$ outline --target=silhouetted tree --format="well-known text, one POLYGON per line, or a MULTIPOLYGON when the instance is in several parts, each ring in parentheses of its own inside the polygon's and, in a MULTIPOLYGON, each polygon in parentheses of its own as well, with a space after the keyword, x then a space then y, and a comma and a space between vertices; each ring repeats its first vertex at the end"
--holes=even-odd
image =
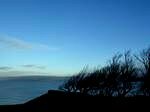
POLYGON ((141 77, 137 78, 137 77, 139 74, 138 68, 136 67, 135 62, 132 55, 131 55, 130 51, 125 52, 122 56, 122 54, 118 54, 113 57, 109 62, 109 64, 108 64, 102 68, 99 68, 95 70, 91 71, 87 71, 87 69, 85 69, 80 72, 76 75, 73 76, 60 87, 60 89, 65 91, 72 92, 79 92, 83 94, 97 95, 102 96, 126 96, 134 94, 137 94, 138 92, 137 86, 135 86, 140 79, 140 82, 143 78, 143 82, 140 89, 144 95, 150 95, 150 48, 146 50, 144 50, 139 57, 136 58, 141 62, 144 67, 142 70, 143 77, 141 77), (135 90, 136 88, 136 92, 135 90))
POLYGON ((119 78, 121 71, 121 59, 122 55, 120 54, 116 55, 111 59, 109 64, 106 68, 107 72, 106 73, 107 77, 105 85, 106 88, 105 89, 106 92, 104 93, 107 94, 108 96, 112 96, 115 95, 116 91, 117 89, 118 91, 119 78))
POLYGON ((104 88, 102 86, 104 85, 104 81, 107 81, 105 79, 106 75, 102 72, 102 69, 97 69, 89 73, 88 74, 84 79, 82 82, 82 85, 80 85, 84 88, 84 92, 85 94, 96 95, 102 94, 103 95, 104 88))
POLYGON ((142 80, 141 88, 140 89, 145 96, 150 96, 150 48, 146 49, 144 49, 140 54, 140 56, 136 56, 136 57, 138 60, 138 61, 144 66, 140 68, 142 68, 142 72, 143 78, 142 76, 143 82, 142 80))
POLYGON ((75 75, 71 77, 65 82, 64 83, 64 84, 59 87, 59 89, 67 92, 78 92, 82 93, 83 92, 83 88, 80 86, 79 86, 82 81, 84 78, 86 74, 86 69, 83 69, 83 70, 76 75, 75 75))
POLYGON ((136 70, 138 69, 136 69, 134 61, 130 53, 130 51, 128 51, 123 55, 123 59, 121 63, 120 64, 120 75, 118 76, 118 80, 117 95, 120 96, 126 96, 134 87, 133 81, 136 79, 136 74, 137 76, 136 70))
POLYGON ((106 96, 124 96, 128 94, 132 89, 133 88, 132 83, 132 79, 135 73, 135 69, 133 60, 130 54, 130 52, 125 52, 123 60, 121 54, 115 55, 107 66, 103 67, 104 68, 97 69, 91 72, 87 72, 86 68, 76 75, 71 77, 68 81, 63 84, 60 88, 62 90, 70 92, 79 92, 85 94, 95 95, 106 96))

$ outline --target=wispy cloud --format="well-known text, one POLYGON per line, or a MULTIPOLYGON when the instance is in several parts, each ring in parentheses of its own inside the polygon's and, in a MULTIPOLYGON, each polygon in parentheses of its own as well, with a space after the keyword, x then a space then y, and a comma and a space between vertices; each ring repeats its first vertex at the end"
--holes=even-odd
POLYGON ((22 65, 22 67, 27 68, 31 68, 42 69, 46 69, 46 66, 36 65, 28 64, 30 65, 22 65))
POLYGON ((0 69, 1 71, 6 70, 11 70, 13 68, 11 67, 5 66, 1 66, 0 69))
POLYGON ((49 51, 56 51, 60 49, 60 48, 54 46, 53 48, 53 46, 49 46, 45 44, 30 42, 23 40, 19 38, 17 38, 6 36, 0 36, 0 47, 3 48, 9 49, 24 50, 40 50, 44 51, 42 50, 46 51, 44 50, 49 51))
POLYGON ((0 43, 3 47, 17 49, 31 49, 32 47, 32 45, 31 44, 20 39, 9 37, 4 36, 0 36, 0 43))

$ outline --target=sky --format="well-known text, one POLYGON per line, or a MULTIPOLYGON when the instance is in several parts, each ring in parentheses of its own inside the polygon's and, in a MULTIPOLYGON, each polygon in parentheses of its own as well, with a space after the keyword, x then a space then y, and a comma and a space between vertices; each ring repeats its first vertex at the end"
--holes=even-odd
POLYGON ((70 75, 80 71, 84 66, 89 65, 89 67, 99 66, 103 66, 115 53, 119 52, 123 52, 126 50, 131 50, 135 52, 147 47, 150 45, 150 1, 148 0, 0 0, 0 76, 44 75, 57 76, 61 76, 70 75))

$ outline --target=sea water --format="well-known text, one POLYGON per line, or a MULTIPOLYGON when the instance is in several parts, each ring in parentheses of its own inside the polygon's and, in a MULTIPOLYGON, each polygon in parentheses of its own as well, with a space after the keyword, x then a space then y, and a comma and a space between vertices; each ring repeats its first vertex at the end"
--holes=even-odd
POLYGON ((34 76, 31 76, 27 77, 0 77, 0 105, 4 105, 17 104, 24 103, 41 95, 48 92, 48 90, 53 89, 53 90, 57 90, 60 85, 64 82, 65 78, 55 77, 50 77, 34 76))

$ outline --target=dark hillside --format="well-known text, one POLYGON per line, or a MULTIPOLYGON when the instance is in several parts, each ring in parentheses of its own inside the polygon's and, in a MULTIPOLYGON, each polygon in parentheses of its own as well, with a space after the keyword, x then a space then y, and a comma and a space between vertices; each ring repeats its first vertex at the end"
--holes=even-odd
POLYGON ((78 93, 70 93, 59 91, 54 91, 52 90, 47 93, 37 98, 25 103, 26 104, 16 105, 4 106, 0 106, 0 112, 50 112, 53 110, 57 111, 59 110, 64 111, 64 110, 68 111, 71 109, 78 111, 79 110, 87 110, 92 109, 93 111, 96 110, 116 110, 120 111, 127 110, 132 110, 130 109, 137 110, 141 109, 144 110, 149 109, 150 99, 149 97, 138 96, 134 97, 127 97, 129 98, 121 97, 109 97, 95 96, 91 96, 85 95, 78 93))

